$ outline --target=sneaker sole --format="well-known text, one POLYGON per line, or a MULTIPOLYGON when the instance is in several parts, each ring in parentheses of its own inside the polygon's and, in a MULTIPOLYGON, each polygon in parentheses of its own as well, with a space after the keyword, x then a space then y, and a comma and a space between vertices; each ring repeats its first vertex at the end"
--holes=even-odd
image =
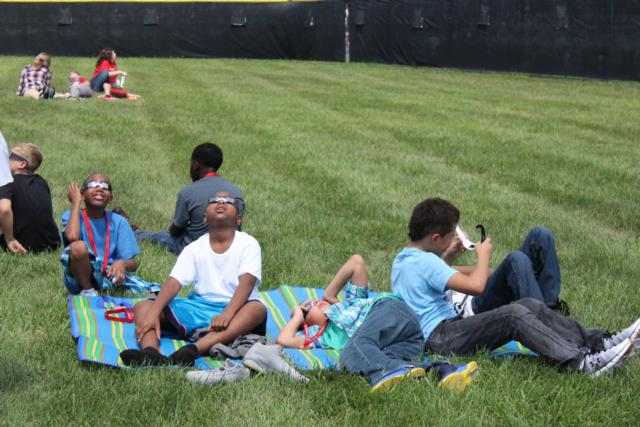
POLYGON ((406 374, 392 377, 385 381, 377 384, 371 388, 370 392, 373 393, 390 389, 398 383, 406 379, 411 378, 422 378, 427 374, 423 368, 414 368, 406 374))
POLYGON ((201 375, 196 375, 191 373, 197 371, 187 372, 186 377, 188 381, 195 384, 210 385, 215 383, 222 382, 222 377, 207 376, 201 375))
POLYGON ((265 373, 266 371, 265 369, 256 362, 252 360, 248 360, 246 359, 242 362, 245 367, 260 373, 265 373))
POLYGON ((477 363, 474 361, 468 363, 465 370, 447 375, 443 380, 438 383, 438 388, 445 388, 450 390, 454 390, 459 392, 463 392, 479 373, 477 363))
POLYGON ((627 337, 627 345, 625 349, 619 353, 602 368, 599 370, 588 375, 594 378, 599 376, 610 371, 619 366, 622 361, 626 359, 627 355, 631 354, 634 348, 634 343, 627 337))

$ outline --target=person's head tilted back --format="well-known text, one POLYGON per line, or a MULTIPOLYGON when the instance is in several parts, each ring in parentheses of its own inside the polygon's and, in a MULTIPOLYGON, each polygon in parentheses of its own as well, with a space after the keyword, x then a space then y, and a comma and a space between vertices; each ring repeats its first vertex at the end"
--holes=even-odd
POLYGON ((33 174, 38 169, 42 162, 43 158, 42 154, 38 147, 34 144, 28 143, 23 144, 18 144, 11 148, 10 159, 10 165, 12 173, 33 174))

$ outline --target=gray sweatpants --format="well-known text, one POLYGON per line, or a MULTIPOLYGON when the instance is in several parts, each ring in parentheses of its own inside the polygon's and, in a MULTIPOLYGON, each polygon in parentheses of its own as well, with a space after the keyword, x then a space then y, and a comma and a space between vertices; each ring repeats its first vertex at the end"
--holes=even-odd
POLYGON ((88 84, 76 84, 70 87, 70 97, 74 99, 88 98, 93 96, 93 92, 88 84))

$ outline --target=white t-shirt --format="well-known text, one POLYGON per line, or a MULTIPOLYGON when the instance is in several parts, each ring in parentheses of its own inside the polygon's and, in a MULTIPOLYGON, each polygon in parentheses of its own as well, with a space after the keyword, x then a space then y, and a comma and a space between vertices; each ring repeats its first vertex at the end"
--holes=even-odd
POLYGON ((0 131, 0 186, 3 186, 14 181, 10 170, 9 161, 9 151, 7 145, 3 136, 0 131))
POLYGON ((250 295, 248 300, 259 300, 257 288, 261 285, 261 247, 255 238, 244 232, 236 231, 233 242, 227 251, 222 254, 215 253, 211 248, 208 233, 186 246, 179 256, 170 274, 174 278, 183 286, 193 285, 196 293, 205 299, 216 302, 229 302, 237 288, 239 284, 239 276, 246 273, 250 274, 256 278, 255 286, 250 295))

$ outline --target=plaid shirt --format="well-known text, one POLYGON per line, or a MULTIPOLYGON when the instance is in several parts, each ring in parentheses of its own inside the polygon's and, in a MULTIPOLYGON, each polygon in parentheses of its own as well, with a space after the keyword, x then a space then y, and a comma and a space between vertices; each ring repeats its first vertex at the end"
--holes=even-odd
POLYGON ((349 281, 346 286, 344 292, 344 300, 333 305, 326 310, 325 314, 332 323, 339 328, 344 330, 350 339, 366 318, 368 313, 373 305, 382 298, 389 297, 400 298, 395 295, 388 293, 382 293, 378 296, 374 298, 369 298, 369 293, 368 286, 364 287, 355 286, 349 281))
POLYGON ((42 66, 36 70, 32 65, 27 65, 22 71, 17 93, 18 96, 23 96, 26 90, 31 89, 39 90, 46 86, 50 85, 52 72, 45 66, 42 66))

